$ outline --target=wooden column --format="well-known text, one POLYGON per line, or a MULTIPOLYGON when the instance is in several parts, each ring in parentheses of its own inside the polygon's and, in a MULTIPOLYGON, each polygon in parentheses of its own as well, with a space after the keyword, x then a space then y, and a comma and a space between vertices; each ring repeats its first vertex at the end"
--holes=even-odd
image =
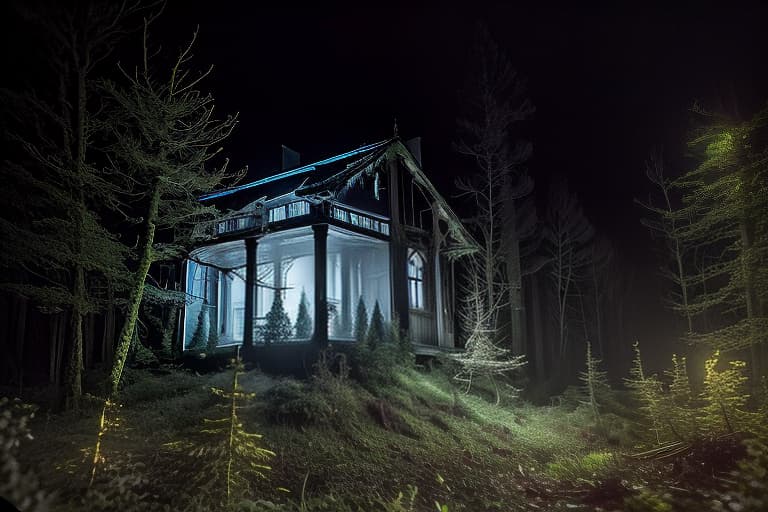
POLYGON ((328 224, 316 224, 312 226, 314 233, 314 263, 315 281, 314 304, 315 314, 314 337, 315 343, 322 347, 328 344, 328 319, 327 296, 327 246, 328 224))
POLYGON ((253 344, 254 324, 254 318, 256 314, 256 299, 257 301, 256 287, 257 239, 248 237, 245 241, 246 251, 246 271, 244 317, 244 324, 243 347, 246 349, 252 348, 253 344))
POLYGON ((343 248, 341 254, 341 319, 341 323, 344 337, 351 334, 352 317, 351 310, 352 303, 351 292, 351 257, 349 248, 343 248))
POLYGON ((392 311, 398 318, 401 328, 407 331, 409 327, 409 311, 407 281, 407 245, 401 220, 400 203, 400 191, 399 166, 396 158, 391 158, 387 165, 389 177, 389 204, 391 224, 390 229, 390 264, 392 299, 392 311))

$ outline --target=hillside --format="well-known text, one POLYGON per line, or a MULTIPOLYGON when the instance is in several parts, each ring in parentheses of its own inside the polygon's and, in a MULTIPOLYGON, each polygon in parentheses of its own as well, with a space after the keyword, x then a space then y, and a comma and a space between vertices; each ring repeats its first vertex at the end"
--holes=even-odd
MULTIPOLYGON (((743 449, 732 439, 709 444, 706 450, 694 447, 680 457, 651 462, 629 458, 643 428, 617 403, 605 406, 598 426, 573 391, 546 408, 529 405, 505 395, 501 405, 493 405, 492 391, 478 383, 469 395, 457 388, 446 370, 405 369, 392 373, 387 384, 362 386, 349 377, 322 370, 310 381, 272 377, 251 368, 238 376, 243 392, 239 417, 244 430, 264 436, 255 443, 275 453, 265 463, 264 478, 248 477, 233 505, 234 510, 436 510, 438 503, 442 510, 671 510, 669 503, 692 507, 717 497, 718 477, 730 471, 743 449), (709 493, 700 496, 692 492, 697 487, 709 493)), ((215 449, 215 419, 228 417, 227 397, 211 392, 211 388, 232 389, 232 369, 200 374, 175 367, 150 370, 130 370, 121 397, 121 406, 110 409, 93 486, 87 490, 102 405, 94 398, 81 413, 54 414, 39 410, 30 426, 35 439, 21 441, 20 462, 37 476, 45 493, 55 492, 51 510, 216 510, 227 499, 222 452, 215 449)))

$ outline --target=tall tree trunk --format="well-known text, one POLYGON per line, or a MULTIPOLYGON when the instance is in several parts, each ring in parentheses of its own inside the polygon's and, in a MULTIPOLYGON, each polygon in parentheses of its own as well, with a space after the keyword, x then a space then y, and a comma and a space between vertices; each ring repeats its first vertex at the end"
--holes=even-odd
POLYGON ((72 329, 72 342, 67 376, 66 407, 77 409, 82 392, 83 354, 83 318, 87 303, 87 291, 85 285, 85 276, 84 263, 82 259, 86 209, 83 188, 85 184, 86 123, 87 109, 86 71, 89 61, 82 62, 75 49, 73 56, 76 68, 76 105, 74 123, 73 156, 74 170, 77 178, 75 194, 77 194, 79 207, 75 214, 75 227, 74 231, 76 260, 74 264, 73 303, 71 315, 72 329))
POLYGON ((50 349, 49 372, 49 382, 58 386, 61 382, 61 372, 64 344, 64 340, 63 313, 57 313, 50 316, 50 349))
POLYGON ((85 315, 84 330, 84 357, 85 361, 84 364, 86 369, 89 369, 93 367, 94 357, 95 324, 96 319, 96 315, 92 312, 85 315))
POLYGON ((505 203, 504 228, 502 240, 505 247, 504 253, 505 257, 505 263, 509 288, 510 326, 511 347, 513 355, 521 355, 525 354, 526 347, 523 328, 524 322, 524 304, 521 273, 519 245, 520 241, 518 235, 516 210, 513 198, 508 198, 505 203))
POLYGON ((70 356, 67 368, 66 385, 66 400, 65 405, 67 409, 79 409, 80 399, 82 395, 83 353, 83 310, 85 302, 84 268, 78 262, 75 269, 75 278, 72 309, 71 314, 72 341, 70 349, 70 356))
POLYGON ((24 347, 26 335, 27 313, 28 301, 26 297, 18 296, 14 296, 15 308, 16 327, 15 334, 15 348, 16 370, 19 389, 19 395, 23 389, 24 367, 24 347))
POLYGON ((592 275, 594 299, 595 317, 595 340, 597 344, 597 358, 605 358, 606 354, 603 344, 603 331, 602 298, 603 296, 600 290, 600 283, 597 275, 598 271, 593 261, 592 266, 592 275))
POLYGON ((541 310, 542 302, 540 291, 539 276, 536 274, 530 274, 531 290, 531 302, 530 306, 532 327, 531 332, 534 343, 534 356, 536 377, 539 382, 543 382, 547 379, 546 368, 544 340, 541 310))
POLYGON ((117 394, 120 381, 134 333, 140 306, 143 297, 144 283, 154 256, 153 245, 160 198, 160 185, 156 181, 153 185, 153 189, 147 214, 147 218, 139 263, 127 305, 126 316, 118 340, 118 344, 110 376, 109 388, 113 397, 117 394))
POLYGON ((754 283, 753 269, 750 259, 750 255, 753 245, 753 229, 746 213, 740 221, 741 250, 740 261, 744 278, 744 291, 747 319, 750 323, 749 329, 750 345, 750 356, 752 367, 753 385, 759 385, 762 370, 761 351, 759 345, 759 339, 760 335, 756 329, 751 323, 757 316, 757 298, 754 283))
POLYGON ((104 367, 111 366, 113 360, 115 340, 115 324, 114 293, 111 283, 109 282, 107 292, 107 308, 104 317, 104 323, 101 352, 102 360, 104 367))

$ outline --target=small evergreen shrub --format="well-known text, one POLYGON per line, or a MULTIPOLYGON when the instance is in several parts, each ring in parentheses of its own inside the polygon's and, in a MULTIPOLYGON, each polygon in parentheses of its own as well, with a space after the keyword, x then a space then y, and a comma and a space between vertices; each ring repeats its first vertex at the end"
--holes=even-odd
POLYGON ((280 343, 288 341, 292 335, 292 329, 291 322, 284 308, 280 291, 276 291, 270 311, 267 313, 263 330, 263 338, 266 343, 280 343))
POLYGON ((364 300, 361 295, 357 304, 353 334, 355 339, 358 344, 364 343, 366 340, 366 336, 368 332, 368 315, 364 300))
POLYGON ((295 335, 297 339, 307 339, 311 337, 313 328, 312 319, 309 313, 309 307, 306 295, 303 288, 302 291, 297 314, 295 326, 295 335))
POLYGON ((307 385, 292 379, 284 379, 266 392, 266 407, 265 412, 266 416, 272 423, 292 425, 296 426, 326 424, 331 421, 334 409, 326 399, 323 393, 312 389, 307 385))
POLYGON ((219 342, 219 331, 218 333, 216 314, 210 314, 210 323, 208 333, 207 344, 206 349, 208 353, 213 353, 218 346, 219 342))
POLYGON ((409 341, 399 327, 399 323, 396 319, 388 325, 380 328, 374 326, 375 322, 373 320, 369 329, 369 334, 366 342, 356 344, 351 355, 351 374, 355 380, 368 387, 378 387, 394 384, 398 373, 403 369, 413 366, 413 357, 409 341), (377 334, 381 329, 381 335, 377 334))
POLYGON ((208 318, 209 315, 208 308, 205 304, 201 304, 200 311, 198 315, 197 322, 191 340, 190 338, 189 349, 202 350, 206 347, 207 339, 207 328, 210 324, 208 318))

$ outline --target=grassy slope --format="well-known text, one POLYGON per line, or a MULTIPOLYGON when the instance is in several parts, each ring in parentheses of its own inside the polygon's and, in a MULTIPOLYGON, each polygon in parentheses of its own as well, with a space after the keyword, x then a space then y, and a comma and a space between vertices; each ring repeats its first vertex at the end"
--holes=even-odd
MULTIPOLYGON (((510 510, 578 503, 591 482, 619 470, 614 447, 608 447, 591 432, 588 415, 581 408, 520 406, 494 406, 484 396, 459 394, 450 380, 439 372, 425 373, 412 370, 401 373, 394 384, 377 389, 375 394, 350 381, 330 377, 304 385, 288 379, 275 379, 253 370, 240 377, 244 389, 257 395, 240 414, 247 430, 263 434, 262 444, 276 453, 267 479, 254 482, 254 496, 277 503, 299 502, 303 490, 306 504, 329 510, 343 508, 333 499, 368 510, 372 499, 390 500, 411 486, 417 486, 416 509, 433 510, 435 501, 449 505, 451 510, 510 510), (288 389, 289 398, 273 398, 280 389, 288 389)), ((118 420, 104 438, 105 467, 115 467, 109 487, 114 487, 114 478, 125 478, 125 486, 150 494, 142 499, 174 504, 174 494, 196 494, 184 470, 190 463, 178 441, 199 440, 205 418, 220 418, 225 413, 209 388, 229 386, 230 371, 199 376, 178 369, 165 372, 132 371, 128 376, 118 420)), ((33 427, 36 440, 25 447, 24 458, 36 467, 46 487, 58 489, 62 505, 76 500, 87 484, 90 453, 95 440, 99 411, 96 402, 81 415, 39 415, 33 427)))

